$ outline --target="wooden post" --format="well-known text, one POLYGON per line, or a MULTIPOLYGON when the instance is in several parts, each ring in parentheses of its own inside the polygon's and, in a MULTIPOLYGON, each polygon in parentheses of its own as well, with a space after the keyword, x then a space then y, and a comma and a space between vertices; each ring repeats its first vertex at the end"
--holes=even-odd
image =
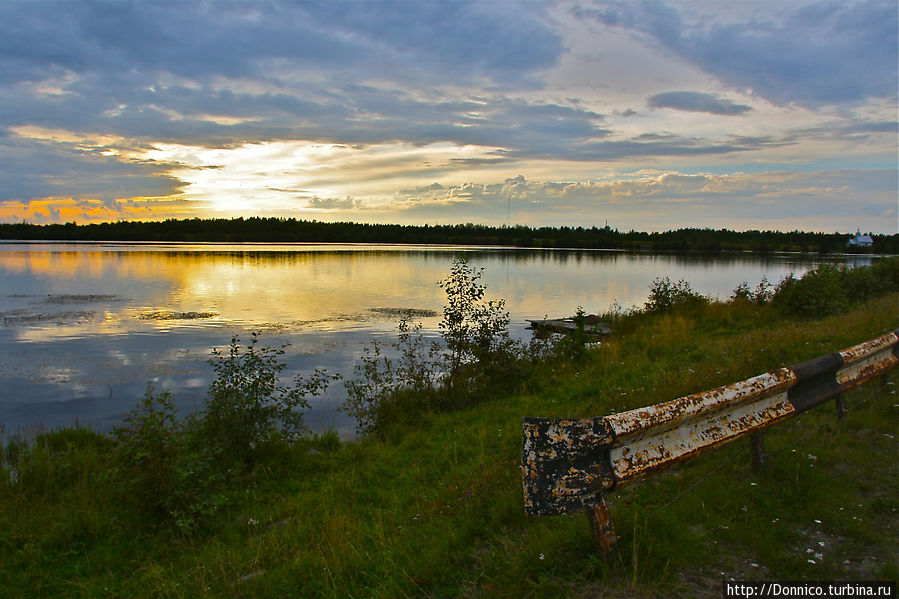
POLYGON ((605 502, 604 498, 600 495, 600 502, 587 512, 589 517, 592 533, 601 557, 607 558, 617 546, 617 537, 615 533, 610 513, 605 502))
POLYGON ((752 456, 752 466, 754 470, 758 471, 764 468, 765 464, 765 460, 763 432, 758 432, 750 435, 750 439, 752 456))

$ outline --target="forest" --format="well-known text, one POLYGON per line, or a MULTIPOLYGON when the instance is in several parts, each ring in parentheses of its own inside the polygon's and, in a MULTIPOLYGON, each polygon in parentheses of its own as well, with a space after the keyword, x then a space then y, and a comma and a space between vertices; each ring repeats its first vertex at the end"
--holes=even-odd
POLYGON ((726 251, 826 253, 857 252, 884 254, 899 254, 899 235, 872 234, 874 248, 846 248, 850 234, 794 231, 734 231, 723 229, 689 228, 660 232, 621 231, 608 227, 531 227, 519 225, 498 227, 476 224, 416 225, 378 224, 252 217, 225 219, 172 219, 161 221, 121 221, 78 225, 74 222, 59 224, 0 223, 0 240, 158 241, 213 242, 290 242, 444 244, 583 249, 609 249, 656 252, 661 251, 711 253, 726 251))

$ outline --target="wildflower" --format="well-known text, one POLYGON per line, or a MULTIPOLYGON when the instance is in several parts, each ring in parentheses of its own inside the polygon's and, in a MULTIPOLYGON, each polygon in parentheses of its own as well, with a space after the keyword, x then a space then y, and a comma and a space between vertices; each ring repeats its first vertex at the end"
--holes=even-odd
POLYGON ((814 522, 817 524, 821 524, 822 522, 822 521, 818 519, 814 519, 814 522))
POLYGON ((540 553, 539 558, 539 560, 544 560, 545 558, 545 557, 544 553, 540 553))
POLYGON ((808 558, 807 563, 812 564, 816 564, 815 560, 811 559, 809 559, 808 558))

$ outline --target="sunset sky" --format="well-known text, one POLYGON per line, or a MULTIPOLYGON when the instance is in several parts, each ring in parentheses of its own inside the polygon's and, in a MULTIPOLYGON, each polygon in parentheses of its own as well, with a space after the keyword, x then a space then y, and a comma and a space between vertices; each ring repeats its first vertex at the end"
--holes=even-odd
POLYGON ((624 230, 662 230, 685 227, 897 233, 899 127, 897 121, 899 22, 896 2, 700 1, 664 2, 410 1, 337 2, 0 2, 0 221, 42 223, 202 217, 279 216, 332 221, 610 226, 624 230))

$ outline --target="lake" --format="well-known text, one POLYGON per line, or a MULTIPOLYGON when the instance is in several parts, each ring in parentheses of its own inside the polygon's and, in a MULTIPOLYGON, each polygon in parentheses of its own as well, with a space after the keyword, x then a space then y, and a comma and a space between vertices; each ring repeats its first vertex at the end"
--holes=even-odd
MULTIPOLYGON (((233 335, 246 342, 256 330, 263 346, 286 347, 284 377, 321 368, 348 376, 367 342, 396 336, 396 309, 432 310, 437 316, 420 318, 426 334, 436 335, 445 296, 436 283, 448 274, 454 258, 465 257, 473 266, 483 269, 488 298, 505 298, 514 337, 529 338, 526 319, 571 316, 582 305, 587 313, 604 313, 614 301, 625 307, 642 305, 655 277, 685 278, 697 292, 725 298, 744 280, 754 287, 764 275, 774 284, 790 273, 801 274, 823 259, 809 256, 728 254, 711 257, 639 254, 610 251, 535 250, 504 248, 334 244, 42 243, 0 242, 0 437, 20 429, 51 428, 77 423, 108 432, 141 399, 149 381, 172 392, 181 412, 200 406, 211 378, 210 350, 227 347, 233 335)), ((335 428, 344 436, 352 435, 353 423, 337 409, 345 392, 340 382, 313 403, 305 418, 314 430, 335 428)), ((871 257, 825 257, 829 261, 870 261, 871 257)))

